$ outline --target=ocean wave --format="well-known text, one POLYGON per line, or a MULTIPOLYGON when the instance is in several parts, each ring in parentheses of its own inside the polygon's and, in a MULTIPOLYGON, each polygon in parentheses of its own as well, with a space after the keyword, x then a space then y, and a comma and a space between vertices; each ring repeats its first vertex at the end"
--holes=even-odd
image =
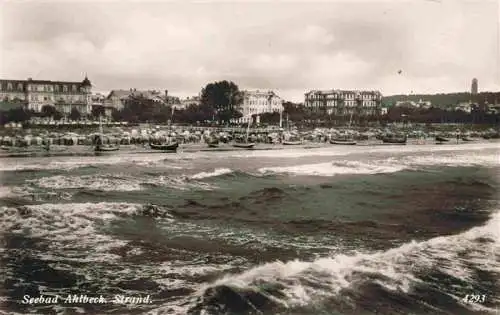
POLYGON ((500 160, 497 152, 489 153, 481 152, 477 153, 471 152, 467 154, 460 153, 448 154, 437 154, 414 156, 392 157, 384 159, 372 160, 364 162, 359 161, 339 160, 331 162, 311 164, 303 164, 291 166, 282 166, 259 168, 259 172, 265 174, 283 173, 297 175, 328 176, 332 176, 342 174, 368 174, 391 173, 406 170, 417 170, 424 166, 478 166, 495 167, 500 165, 500 160))
MULTIPOLYGON (((321 305, 322 301, 337 297, 345 290, 360 287, 369 282, 379 285, 389 292, 401 292, 408 295, 415 294, 411 291, 418 285, 430 286, 448 299, 454 300, 457 305, 478 311, 493 312, 493 308, 486 305, 472 304, 464 304, 462 300, 466 294, 478 294, 471 291, 475 268, 500 276, 500 212, 496 212, 484 226, 476 227, 458 235, 437 237, 426 241, 418 242, 414 241, 386 251, 369 253, 359 252, 349 255, 340 254, 311 261, 303 261, 297 260, 285 262, 279 261, 258 266, 240 274, 228 275, 200 289, 198 303, 192 308, 193 314, 203 310, 211 314, 215 311, 228 310, 239 308, 241 313, 247 313, 253 308, 259 310, 268 306, 288 308, 301 307, 309 305, 321 305), (459 283, 465 283, 460 287, 446 283, 429 283, 428 274, 437 272, 443 274, 459 283), (239 297, 236 301, 231 301, 228 296, 239 297)), ((500 303, 494 296, 489 296, 493 303, 500 303)), ((424 301, 433 309, 432 300, 424 301)))
POLYGON ((166 158, 164 154, 133 154, 129 155, 94 156, 72 156, 63 158, 59 157, 49 159, 40 158, 38 163, 31 163, 32 159, 4 159, 2 165, 0 165, 0 171, 26 171, 49 170, 60 170, 69 171, 85 167, 114 165, 119 164, 130 164, 145 167, 158 167, 170 169, 180 169, 189 168, 189 164, 179 156, 175 156, 166 158))
POLYGON ((397 172, 405 169, 405 165, 391 164, 371 164, 355 161, 349 161, 346 160, 342 161, 338 161, 327 163, 309 164, 293 166, 260 168, 259 172, 266 174, 273 173, 285 173, 297 175, 331 176, 341 174, 369 174, 388 173, 397 172))
POLYGON ((480 152, 471 152, 467 154, 437 154, 418 156, 407 157, 403 159, 403 162, 408 165, 425 166, 441 165, 446 166, 487 166, 491 167, 500 166, 500 159, 499 152, 488 154, 480 152))
POLYGON ((193 189, 210 190, 215 188, 212 185, 194 180, 193 181, 184 176, 166 176, 162 175, 158 176, 136 177, 124 174, 99 174, 95 175, 89 175, 73 176, 59 175, 30 180, 25 181, 29 184, 48 189, 78 189, 100 191, 138 191, 146 189, 148 186, 159 187, 166 187, 179 190, 193 189))
POLYGON ((28 183, 32 183, 42 188, 61 189, 86 189, 91 190, 114 191, 130 191, 141 190, 142 188, 139 183, 132 181, 128 178, 117 175, 93 175, 73 176, 55 175, 57 176, 45 177, 34 180, 27 180, 28 183))
POLYGON ((332 156, 339 156, 360 153, 366 154, 379 153, 414 153, 458 151, 460 152, 467 151, 475 152, 493 149, 498 150, 498 142, 483 142, 479 143, 457 144, 451 144, 444 146, 438 146, 434 144, 412 145, 401 146, 385 145, 369 145, 347 146, 330 146, 310 149, 294 148, 283 150, 271 150, 237 151, 225 153, 232 157, 256 157, 279 158, 295 158, 313 156, 321 156, 325 157, 332 156))
POLYGON ((190 178, 195 179, 202 179, 207 178, 220 176, 226 174, 232 173, 232 170, 227 168, 218 168, 211 172, 201 172, 191 176, 190 178))
POLYGON ((120 258, 110 253, 110 249, 124 246, 127 242, 122 240, 118 240, 102 231, 113 221, 121 218, 141 216, 153 217, 171 222, 175 220, 168 210, 158 206, 129 203, 120 203, 102 202, 100 203, 80 203, 28 205, 17 207, 0 207, 0 231, 7 232, 12 235, 28 235, 32 238, 50 240, 49 246, 54 251, 48 251, 42 255, 48 260, 50 255, 55 255, 53 259, 57 260, 57 253, 63 252, 64 260, 72 260, 72 257, 67 256, 68 253, 77 253, 74 248, 83 248, 73 260, 82 261, 98 261, 112 257, 120 258))

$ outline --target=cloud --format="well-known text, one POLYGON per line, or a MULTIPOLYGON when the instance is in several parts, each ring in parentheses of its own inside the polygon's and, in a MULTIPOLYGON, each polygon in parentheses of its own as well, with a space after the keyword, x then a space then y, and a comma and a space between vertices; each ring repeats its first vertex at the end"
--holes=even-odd
POLYGON ((467 91, 472 77, 477 77, 481 88, 499 89, 498 54, 498 7, 495 1, 468 2, 464 1, 366 1, 299 2, 235 2, 231 3, 133 2, 5 2, 1 3, 0 56, 0 73, 3 78, 26 78, 80 80, 86 71, 98 90, 141 88, 167 89, 173 94, 184 96, 196 94, 207 82, 226 79, 234 80, 240 87, 278 90, 286 98, 301 101, 306 90, 317 88, 353 88, 381 90, 384 94, 418 92, 467 91))

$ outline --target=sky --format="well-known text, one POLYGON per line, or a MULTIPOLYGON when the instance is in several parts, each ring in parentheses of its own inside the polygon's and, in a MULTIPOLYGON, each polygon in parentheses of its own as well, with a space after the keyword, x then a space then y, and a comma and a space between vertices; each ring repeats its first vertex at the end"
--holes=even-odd
POLYGON ((87 72, 95 91, 107 92, 113 89, 147 89, 168 90, 170 95, 183 97, 197 95, 207 83, 223 80, 232 80, 242 89, 275 90, 284 100, 303 101, 305 92, 314 89, 346 89, 379 90, 385 95, 419 93, 439 93, 469 91, 472 78, 478 78, 480 91, 500 91, 500 6, 498 0, 420 0, 374 1, 370 0, 316 1, 200 1, 196 2, 164 1, 0 1, 0 79, 82 80, 87 72))

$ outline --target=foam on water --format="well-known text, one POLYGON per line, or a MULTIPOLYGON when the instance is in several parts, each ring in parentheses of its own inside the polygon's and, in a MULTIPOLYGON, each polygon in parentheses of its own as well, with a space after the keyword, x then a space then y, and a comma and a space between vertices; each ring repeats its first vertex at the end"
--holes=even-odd
POLYGON ((55 157, 49 159, 45 158, 34 158, 39 161, 33 164, 33 159, 19 159, 5 158, 0 166, 0 171, 40 170, 64 170, 68 171, 83 167, 94 166, 101 166, 121 164, 131 164, 146 167, 158 167, 174 169, 181 169, 188 168, 187 163, 182 163, 182 159, 180 155, 169 155, 168 159, 162 154, 123 154, 125 155, 93 156, 83 156, 55 157))
POLYGON ((341 174, 366 174, 389 173, 403 170, 406 167, 402 165, 386 164, 388 165, 376 164, 370 164, 354 161, 342 160, 344 161, 339 161, 328 163, 309 164, 285 167, 278 167, 260 168, 258 172, 265 173, 287 173, 297 175, 331 176, 341 174))
POLYGON ((180 190, 193 189, 210 190, 214 187, 206 183, 196 181, 192 181, 188 178, 181 176, 172 176, 136 177, 124 174, 98 174, 94 175, 69 176, 60 175, 25 181, 28 183, 42 188, 53 189, 79 189, 90 190, 113 191, 139 191, 145 189, 145 185, 150 185, 180 190))
POLYGON ((337 160, 332 162, 312 164, 304 164, 292 166, 259 168, 259 172, 264 173, 284 173, 296 175, 331 176, 342 174, 367 174, 388 173, 400 171, 407 169, 418 169, 423 166, 436 166, 440 165, 447 166, 478 166, 495 167, 500 165, 500 158, 498 153, 492 152, 471 152, 466 154, 462 153, 446 154, 431 154, 412 156, 398 157, 376 160, 371 160, 364 162, 344 160, 337 160))
POLYGON ((371 153, 393 153, 430 152, 465 151, 472 151, 476 152, 481 150, 496 149, 498 155, 498 150, 499 142, 480 142, 476 143, 440 145, 430 144, 415 145, 411 144, 405 146, 395 145, 369 145, 347 146, 335 146, 335 145, 324 147, 310 149, 294 148, 279 150, 269 150, 237 151, 226 153, 232 157, 258 157, 281 158, 288 158, 312 156, 333 156, 346 155, 358 153, 370 154, 371 153))
POLYGON ((26 181, 32 183, 42 188, 63 189, 86 189, 91 190, 114 191, 130 191, 141 190, 140 184, 129 179, 118 175, 113 176, 95 175, 72 176, 56 175, 58 176, 44 177, 39 179, 26 181))
MULTIPOLYGON (((471 281, 472 272, 469 257, 473 257, 474 267, 500 275, 500 212, 496 212, 486 225, 474 228, 458 235, 438 237, 422 242, 411 242, 387 251, 367 253, 357 252, 349 255, 339 254, 310 261, 297 260, 286 262, 279 261, 262 265, 236 275, 227 275, 221 279, 200 289, 199 294, 203 294, 207 288, 224 285, 257 291, 263 283, 285 288, 283 291, 284 297, 272 297, 288 307, 320 303, 323 299, 336 296, 344 289, 373 279, 388 290, 409 293, 414 285, 424 282, 419 275, 426 270, 437 270, 453 278, 471 281)), ((456 296, 452 289, 445 284, 438 289, 458 302, 467 294, 473 294, 464 290, 464 296, 456 296)), ((467 305, 467 307, 488 311, 492 310, 479 305, 467 305)))
POLYGON ((195 179, 202 179, 212 177, 220 176, 226 174, 228 174, 232 172, 232 170, 227 168, 218 168, 211 172, 201 172, 191 176, 190 178, 195 179))
POLYGON ((54 260, 58 260, 57 253, 64 252, 67 260, 72 258, 67 254, 75 252, 74 260, 92 261, 115 258, 115 255, 107 255, 110 248, 123 246, 126 242, 112 238, 101 230, 118 217, 134 215, 142 209, 142 205, 127 203, 112 203, 102 202, 100 203, 81 203, 29 205, 18 208, 6 207, 0 207, 0 231, 7 231, 12 234, 26 234, 33 238, 39 238, 51 240, 49 247, 54 251, 47 251, 42 255, 46 258, 54 254, 54 260), (74 250, 80 248, 79 252, 74 250))

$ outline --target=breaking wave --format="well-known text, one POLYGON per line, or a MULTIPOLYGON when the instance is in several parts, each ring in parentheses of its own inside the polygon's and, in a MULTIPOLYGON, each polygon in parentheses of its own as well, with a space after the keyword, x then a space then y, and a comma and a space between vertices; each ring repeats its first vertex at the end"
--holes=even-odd
POLYGON ((166 187, 179 190, 194 189, 209 190, 214 188, 209 184, 196 181, 191 181, 187 178, 183 177, 157 176, 143 177, 139 178, 122 174, 115 175, 107 174, 99 174, 95 175, 70 176, 60 175, 31 180, 27 180, 27 183, 43 188, 54 189, 78 189, 108 191, 139 191, 144 189, 148 186, 161 187, 166 187))
POLYGON ((201 289, 197 304, 191 308, 191 314, 218 314, 235 311, 244 314, 274 310, 323 305, 328 301, 351 297, 356 304, 356 298, 371 298, 363 295, 363 288, 373 284, 389 294, 403 294, 415 303, 427 308, 427 312, 441 313, 435 297, 419 296, 419 290, 431 290, 443 298, 454 302, 460 308, 484 312, 494 312, 494 306, 500 304, 500 299, 492 293, 488 295, 488 304, 467 304, 462 301, 466 294, 488 294, 482 286, 474 287, 474 278, 478 270, 489 273, 493 279, 500 277, 500 212, 496 212, 486 225, 474 228, 458 235, 437 237, 423 242, 411 242, 387 251, 370 253, 356 252, 347 255, 341 254, 309 261, 296 260, 287 262, 279 261, 258 266, 240 274, 228 275, 201 289), (436 279, 437 275, 442 275, 446 282, 436 279))
POLYGON ((406 168, 402 165, 376 165, 353 161, 336 161, 338 162, 327 163, 309 164, 284 167, 280 167, 260 168, 259 171, 264 174, 269 173, 287 173, 297 175, 330 176, 340 174, 367 174, 388 173, 400 171, 406 168))
POLYGON ((211 177, 215 177, 220 176, 226 174, 232 173, 232 170, 227 168, 218 168, 211 172, 200 172, 190 177, 193 179, 202 179, 211 177))
POLYGON ((174 220, 168 210, 156 206, 127 203, 116 203, 103 202, 99 203, 77 203, 29 205, 17 207, 0 207, 0 230, 12 234, 27 234, 34 238, 41 238, 51 240, 50 246, 57 252, 67 246, 71 248, 82 247, 94 250, 99 253, 107 252, 110 247, 122 246, 124 242, 113 238, 101 231, 107 224, 119 218, 135 216, 150 216, 170 220, 174 220))
POLYGON ((482 153, 478 154, 471 152, 470 154, 450 155, 443 154, 437 155, 410 156, 397 158, 393 157, 388 159, 368 161, 364 162, 344 160, 340 160, 332 162, 312 164, 305 164, 292 166, 259 168, 259 172, 266 174, 273 173, 284 173, 298 175, 331 176, 342 174, 368 174, 389 173, 396 172, 408 169, 412 170, 421 168, 423 166, 478 166, 495 167, 500 165, 500 159, 497 153, 486 154, 482 153))

